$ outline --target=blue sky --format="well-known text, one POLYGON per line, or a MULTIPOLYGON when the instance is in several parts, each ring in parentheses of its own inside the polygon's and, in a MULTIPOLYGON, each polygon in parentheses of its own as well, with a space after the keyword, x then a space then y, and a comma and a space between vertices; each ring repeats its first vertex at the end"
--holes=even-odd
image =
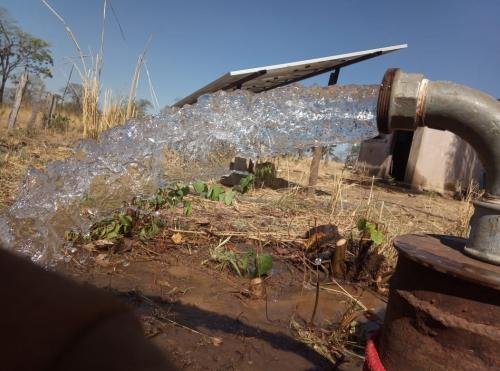
MULTIPOLYGON (((388 67, 399 67, 409 72, 420 72, 432 79, 451 80, 483 90, 500 98, 500 0, 432 0, 412 1, 390 0, 341 0, 278 1, 198 0, 185 1, 121 0, 110 0, 126 35, 124 40, 110 10, 107 18, 103 79, 104 87, 111 88, 117 93, 126 94, 137 58, 151 34, 153 39, 146 59, 161 105, 170 104, 194 91, 227 71, 325 56, 403 43, 408 43, 410 48, 348 67, 341 71, 339 83, 378 83, 388 67)), ((67 58, 76 55, 74 47, 60 23, 39 0, 4 0, 2 4, 25 30, 50 42, 55 57, 54 78, 46 82, 50 89, 58 89, 64 85, 70 68, 67 58)), ((73 30, 85 50, 98 50, 101 29, 102 0, 50 0, 50 4, 62 14, 73 30)), ((139 96, 150 98, 144 74, 139 89, 139 96)), ((309 82, 326 84, 329 76, 321 76, 309 82)), ((79 82, 75 74, 73 81, 79 82)))

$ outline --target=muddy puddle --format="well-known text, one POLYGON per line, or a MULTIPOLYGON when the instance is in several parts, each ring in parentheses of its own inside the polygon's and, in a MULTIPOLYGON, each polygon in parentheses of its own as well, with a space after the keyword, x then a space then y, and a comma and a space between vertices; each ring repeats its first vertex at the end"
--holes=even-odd
MULTIPOLYGON (((322 282, 313 326, 309 324, 313 312, 316 294, 316 285, 305 282, 303 272, 287 262, 276 260, 272 273, 265 281, 267 299, 250 298, 248 289, 250 280, 201 264, 200 257, 170 252, 153 260, 138 261, 106 267, 99 266, 87 267, 84 271, 75 269, 70 265, 59 266, 59 270, 75 279, 106 289, 132 306, 141 320, 145 333, 179 369, 200 370, 262 370, 278 368, 282 370, 326 370, 334 367, 331 361, 299 335, 296 326, 303 328, 332 328, 338 325, 352 301, 334 283, 326 281, 322 282)), ((341 285, 345 290, 373 312, 383 317, 384 302, 373 293, 365 289, 347 285, 341 285)), ((361 369, 363 361, 360 356, 352 355, 338 359, 338 370, 361 369)), ((378 327, 377 319, 361 317, 356 317, 358 331, 365 329, 372 331, 378 327)))

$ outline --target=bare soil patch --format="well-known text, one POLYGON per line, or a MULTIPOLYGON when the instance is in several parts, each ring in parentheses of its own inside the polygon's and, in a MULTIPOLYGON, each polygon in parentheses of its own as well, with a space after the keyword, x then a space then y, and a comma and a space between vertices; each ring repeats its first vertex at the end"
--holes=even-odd
POLYGON ((68 258, 69 262, 59 265, 58 271, 77 280, 101 287, 120 297, 135 309, 143 324, 145 333, 179 368, 196 370, 229 369, 247 370, 279 368, 284 370, 339 369, 360 369, 362 362, 364 341, 380 326, 383 318, 388 281, 397 256, 391 245, 392 237, 403 233, 420 232, 445 234, 455 233, 467 208, 466 203, 428 193, 418 194, 396 185, 389 185, 359 176, 332 163, 322 167, 318 193, 309 197, 301 187, 307 173, 306 161, 281 160, 278 175, 291 182, 283 189, 257 189, 240 196, 234 206, 196 198, 192 198, 193 214, 187 217, 179 208, 160 210, 159 216, 166 227, 149 242, 130 237, 113 246, 101 247, 91 246, 68 258), (384 243, 370 252, 384 257, 383 277, 368 274, 344 281, 332 277, 328 258, 315 268, 312 262, 315 257, 334 249, 336 241, 343 237, 350 242, 347 259, 354 259, 359 239, 356 222, 362 216, 380 224, 384 234, 384 243), (211 249, 221 244, 233 251, 256 250, 273 255, 273 270, 265 278, 265 296, 259 299, 252 296, 249 278, 239 276, 227 266, 223 268, 211 259, 211 249), (339 234, 311 244, 307 233, 313 227, 334 225, 339 234), (316 311, 315 306, 318 280, 319 293, 316 311))

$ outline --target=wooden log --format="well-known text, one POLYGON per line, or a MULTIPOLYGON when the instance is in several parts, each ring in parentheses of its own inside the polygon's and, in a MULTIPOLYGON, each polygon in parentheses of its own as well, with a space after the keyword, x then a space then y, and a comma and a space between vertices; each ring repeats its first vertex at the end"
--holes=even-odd
POLYGON ((15 97, 14 104, 10 113, 8 121, 8 130, 13 129, 16 123, 22 99, 28 80, 28 76, 27 71, 21 74, 19 82, 16 91, 15 97))
POLYGON ((340 279, 345 279, 346 270, 345 263, 345 255, 346 251, 347 243, 346 239, 341 238, 338 242, 337 240, 333 261, 332 259, 332 273, 333 277, 340 279))

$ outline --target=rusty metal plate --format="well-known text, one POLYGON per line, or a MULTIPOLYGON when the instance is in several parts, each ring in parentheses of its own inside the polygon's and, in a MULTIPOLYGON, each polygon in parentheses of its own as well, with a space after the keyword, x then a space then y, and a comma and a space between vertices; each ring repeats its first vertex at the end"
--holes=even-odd
POLYGON ((468 257, 462 253, 466 240, 462 238, 439 235, 427 235, 409 234, 395 238, 394 245, 400 254, 403 254, 410 259, 423 265, 443 273, 457 277, 473 283, 493 288, 494 289, 500 289, 500 266, 490 264, 468 257))

